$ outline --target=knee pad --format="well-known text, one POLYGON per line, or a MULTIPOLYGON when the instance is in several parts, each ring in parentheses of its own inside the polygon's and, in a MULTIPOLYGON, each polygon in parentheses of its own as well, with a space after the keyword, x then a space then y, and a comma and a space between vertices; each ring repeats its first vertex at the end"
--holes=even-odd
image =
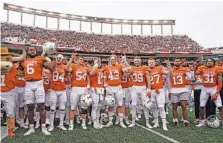
POLYGON ((35 105, 33 104, 27 104, 28 111, 34 111, 35 105))
POLYGON ((41 110, 45 109, 45 104, 43 103, 37 103, 37 108, 38 106, 39 110, 41 110))
POLYGON ((81 113, 83 114, 87 114, 87 109, 85 109, 81 108, 81 113))
POLYGON ((45 110, 48 111, 50 111, 50 107, 49 106, 45 106, 45 110))

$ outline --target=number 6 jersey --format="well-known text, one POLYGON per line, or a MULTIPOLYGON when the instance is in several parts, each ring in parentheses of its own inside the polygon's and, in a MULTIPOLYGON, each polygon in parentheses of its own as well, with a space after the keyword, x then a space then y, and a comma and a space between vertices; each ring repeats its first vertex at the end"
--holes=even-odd
POLYGON ((26 81, 33 80, 35 81, 42 80, 43 74, 42 76, 43 72, 43 64, 45 60, 45 57, 41 56, 38 56, 34 58, 29 58, 25 59, 22 63, 22 65, 24 69, 25 76, 24 77, 26 81))

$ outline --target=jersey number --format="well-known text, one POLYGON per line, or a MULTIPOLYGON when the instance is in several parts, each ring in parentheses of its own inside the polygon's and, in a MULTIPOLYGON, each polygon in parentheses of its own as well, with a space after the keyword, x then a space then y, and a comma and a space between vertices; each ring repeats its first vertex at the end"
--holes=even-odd
POLYGON ((183 84, 183 77, 180 75, 176 75, 178 76, 173 76, 173 84, 175 85, 179 85, 183 84))
POLYGON ((204 74, 204 83, 214 83, 214 75, 212 74, 204 74))
POLYGON ((61 80, 59 81, 64 82, 64 73, 60 75, 59 74, 58 72, 53 72, 53 81, 57 81, 61 80))
POLYGON ((27 64, 27 73, 29 74, 33 74, 34 72, 34 64, 30 63, 32 64, 27 64))
POLYGON ((159 83, 160 75, 155 75, 151 76, 151 84, 158 84, 159 83))
POLYGON ((81 71, 77 71, 76 74, 76 80, 84 80, 85 82, 87 74, 85 73, 84 75, 81 71))
POLYGON ((117 71, 113 71, 115 72, 110 72, 108 78, 111 80, 118 80, 119 78, 119 72, 117 71))
POLYGON ((103 74, 101 73, 99 73, 98 78, 98 84, 103 84, 103 74))
POLYGON ((141 73, 135 73, 134 72, 133 77, 134 82, 143 82, 143 74, 141 73))

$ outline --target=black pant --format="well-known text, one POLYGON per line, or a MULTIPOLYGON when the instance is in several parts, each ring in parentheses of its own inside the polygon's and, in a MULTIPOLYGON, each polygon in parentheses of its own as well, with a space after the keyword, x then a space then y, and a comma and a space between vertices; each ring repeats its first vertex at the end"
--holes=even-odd
POLYGON ((220 93, 222 104, 223 106, 223 90, 221 90, 220 93))
MULTIPOLYGON (((195 111, 195 115, 196 119, 199 119, 200 115, 199 117, 200 105, 200 96, 201 90, 194 90, 194 95, 195 111)), ((206 104, 206 117, 210 116, 211 115, 215 115, 216 113, 216 107, 215 103, 211 100, 211 98, 210 96, 206 104)), ((223 91, 222 94, 223 96, 223 91)))
POLYGON ((194 90, 194 96, 195 110, 195 118, 198 119, 199 119, 200 115, 199 116, 200 106, 200 96, 201 90, 194 90))
POLYGON ((211 115, 216 115, 216 108, 215 101, 214 103, 211 99, 211 96, 210 96, 207 102, 206 107, 206 118, 210 116, 211 115))

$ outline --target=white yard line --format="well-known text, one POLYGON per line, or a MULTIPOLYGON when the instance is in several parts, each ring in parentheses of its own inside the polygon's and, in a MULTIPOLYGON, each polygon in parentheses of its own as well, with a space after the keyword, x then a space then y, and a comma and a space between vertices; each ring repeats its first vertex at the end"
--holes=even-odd
POLYGON ((150 132, 163 138, 173 143, 180 143, 180 142, 171 138, 160 133, 148 128, 137 123, 136 124, 137 126, 146 130, 150 132))

